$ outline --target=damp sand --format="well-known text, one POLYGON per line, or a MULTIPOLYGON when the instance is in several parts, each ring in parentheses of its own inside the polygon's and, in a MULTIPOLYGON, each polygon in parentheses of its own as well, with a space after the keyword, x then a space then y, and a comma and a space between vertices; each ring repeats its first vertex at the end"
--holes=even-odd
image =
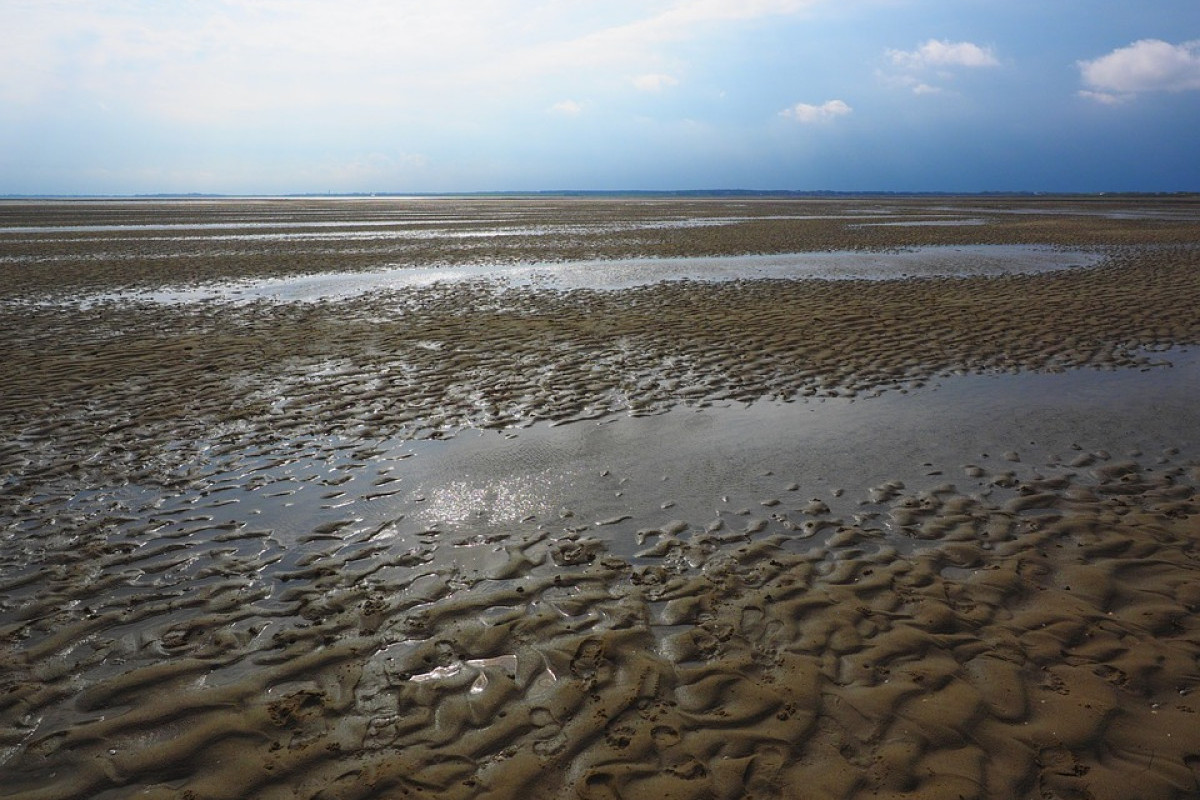
MULTIPOLYGON (((1199 791, 1197 526, 1200 255, 1175 203, 1136 215, 1117 202, 1081 219, 997 203, 987 216, 973 199, 964 214, 985 224, 854 228, 865 209, 849 204, 441 204, 436 213, 549 227, 602 213, 664 238, 640 243, 647 255, 714 256, 748 241, 789 254, 886 234, 888 247, 1007 244, 1086 247, 1100 258, 1076 269, 880 280, 742 279, 567 290, 459 281, 304 301, 69 303, 80 292, 154 292, 179 283, 178 264, 197 280, 314 274, 329 254, 265 263, 269 250, 211 263, 156 240, 54 242, 3 247, 25 267, 5 271, 0 540, 0 797, 1190 797, 1199 791), (702 215, 721 225, 649 225, 702 215)), ((175 206, 51 208, 59 225, 175 225, 175 206)), ((269 221, 273 207, 183 205, 204 224, 269 221)), ((531 262, 582 244, 541 234, 522 251, 531 262)), ((354 216, 427 213, 430 204, 353 206, 354 216)), ((351 214, 344 204, 304 204, 305 220, 351 214)), ((920 217, 921 205, 897 200, 868 212, 920 217)), ((378 271, 392 251, 360 264, 378 271)), ((17 223, 51 211, 22 208, 17 223)))

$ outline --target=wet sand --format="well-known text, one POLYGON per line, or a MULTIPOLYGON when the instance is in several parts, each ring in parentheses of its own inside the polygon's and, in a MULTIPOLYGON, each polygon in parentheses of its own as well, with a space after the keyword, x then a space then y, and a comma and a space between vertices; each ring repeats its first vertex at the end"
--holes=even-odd
POLYGON ((779 797, 1182 798, 1200 795, 1200 503, 1200 410, 1200 206, 1183 199, 524 200, 512 199, 0 204, 0 431, 0 798, 481 797, 779 797), (849 258, 803 276, 764 277, 752 260, 808 253, 874 259, 873 274, 845 274, 849 258), (329 273, 366 275, 363 290, 305 292, 302 303, 254 286, 329 273), (371 284, 383 272, 458 270, 456 280, 371 284), (660 281, 613 259, 672 258, 660 281), (934 265, 926 247, 960 249, 958 268, 934 265), (547 271, 535 282, 510 278, 531 264, 547 271))

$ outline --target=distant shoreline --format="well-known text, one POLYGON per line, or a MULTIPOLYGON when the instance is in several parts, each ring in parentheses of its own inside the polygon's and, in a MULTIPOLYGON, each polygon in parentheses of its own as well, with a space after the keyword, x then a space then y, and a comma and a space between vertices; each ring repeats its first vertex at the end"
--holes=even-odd
POLYGON ((869 190, 865 191, 720 189, 675 190, 544 190, 522 191, 513 190, 446 192, 325 192, 266 194, 202 193, 72 194, 0 194, 0 201, 101 200, 194 200, 331 199, 366 199, 528 197, 546 197, 625 198, 630 197, 701 198, 904 198, 952 197, 961 198, 1070 198, 1074 199, 1103 198, 1187 198, 1200 197, 1200 191, 1119 192, 982 191, 978 192, 869 190))

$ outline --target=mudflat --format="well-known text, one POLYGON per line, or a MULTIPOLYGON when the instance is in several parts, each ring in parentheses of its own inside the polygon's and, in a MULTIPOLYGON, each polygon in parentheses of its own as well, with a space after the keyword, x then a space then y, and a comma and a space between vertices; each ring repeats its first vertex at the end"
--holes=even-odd
POLYGON ((512 798, 1185 798, 1200 795, 1200 410, 1200 202, 1187 198, 501 198, 0 202, 0 798, 512 798))

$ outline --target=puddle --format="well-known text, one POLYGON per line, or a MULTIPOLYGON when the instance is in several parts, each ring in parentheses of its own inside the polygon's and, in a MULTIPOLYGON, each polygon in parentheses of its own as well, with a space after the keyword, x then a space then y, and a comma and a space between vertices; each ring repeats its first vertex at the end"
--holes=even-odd
MULTIPOLYGON (((829 522, 875 512, 907 487, 951 484, 960 492, 1002 495, 1012 487, 1011 475, 1030 474, 1047 465, 1062 466, 1100 447, 1116 459, 1137 450, 1153 454, 1163 441, 1194 448, 1200 426, 1193 390, 1200 382, 1200 350, 1177 348, 1154 354, 1161 365, 1140 370, 1079 369, 1050 374, 957 375, 933 380, 927 386, 866 397, 683 406, 652 416, 617 415, 565 425, 540 423, 515 431, 466 429, 447 439, 420 441, 395 439, 352 448, 336 438, 314 439, 258 456, 211 460, 184 471, 193 476, 187 489, 152 506, 158 537, 185 536, 191 541, 233 539, 251 529, 266 529, 287 553, 262 575, 295 568, 309 553, 334 552, 351 563, 379 548, 401 555, 407 565, 448 565, 489 574, 505 567, 504 542, 541 531, 555 538, 566 533, 602 540, 607 551, 628 558, 642 547, 640 530, 660 529, 678 519, 725 534, 795 523, 796 540, 829 522)), ((78 495, 67 510, 74 515, 108 504, 114 495, 78 495)))
POLYGON ((288 278, 209 284, 128 293, 91 295, 72 301, 85 307, 110 301, 132 301, 165 304, 212 302, 310 302, 353 298, 373 292, 423 287, 439 283, 480 283, 497 288, 533 288, 564 291, 584 289, 613 291, 674 281, 722 282, 759 279, 892 280, 916 277, 969 277, 1035 273, 1098 265, 1105 256, 1099 251, 1027 245, 976 245, 972 246, 933 246, 886 252, 843 251, 720 257, 644 258, 505 265, 488 264, 463 266, 397 268, 379 271, 346 273, 334 272, 288 278))
POLYGON ((772 501, 798 506, 817 499, 829 506, 831 519, 860 513, 872 487, 894 481, 913 486, 950 483, 965 491, 1001 492, 1005 488, 991 481, 1002 473, 1067 463, 1089 448, 1105 447, 1116 457, 1139 449, 1151 454, 1161 441, 1195 447, 1200 424, 1192 397, 1200 379, 1200 351, 1177 349, 1158 354, 1163 364, 1145 371, 1081 369, 1052 374, 963 375, 940 379, 923 388, 871 397, 682 407, 651 417, 618 417, 557 427, 538 423, 510 439, 495 431, 465 431, 450 441, 429 443, 410 464, 422 472, 413 482, 453 488, 452 522, 437 504, 413 510, 410 522, 481 530, 497 497, 557 529, 589 526, 589 535, 607 539, 612 550, 626 556, 634 546, 632 531, 683 519, 697 525, 722 518, 727 528, 743 528, 753 518, 769 519, 780 511, 772 501), (977 464, 988 474, 972 477, 967 468, 977 464), (616 526, 595 524, 630 514, 616 526))

